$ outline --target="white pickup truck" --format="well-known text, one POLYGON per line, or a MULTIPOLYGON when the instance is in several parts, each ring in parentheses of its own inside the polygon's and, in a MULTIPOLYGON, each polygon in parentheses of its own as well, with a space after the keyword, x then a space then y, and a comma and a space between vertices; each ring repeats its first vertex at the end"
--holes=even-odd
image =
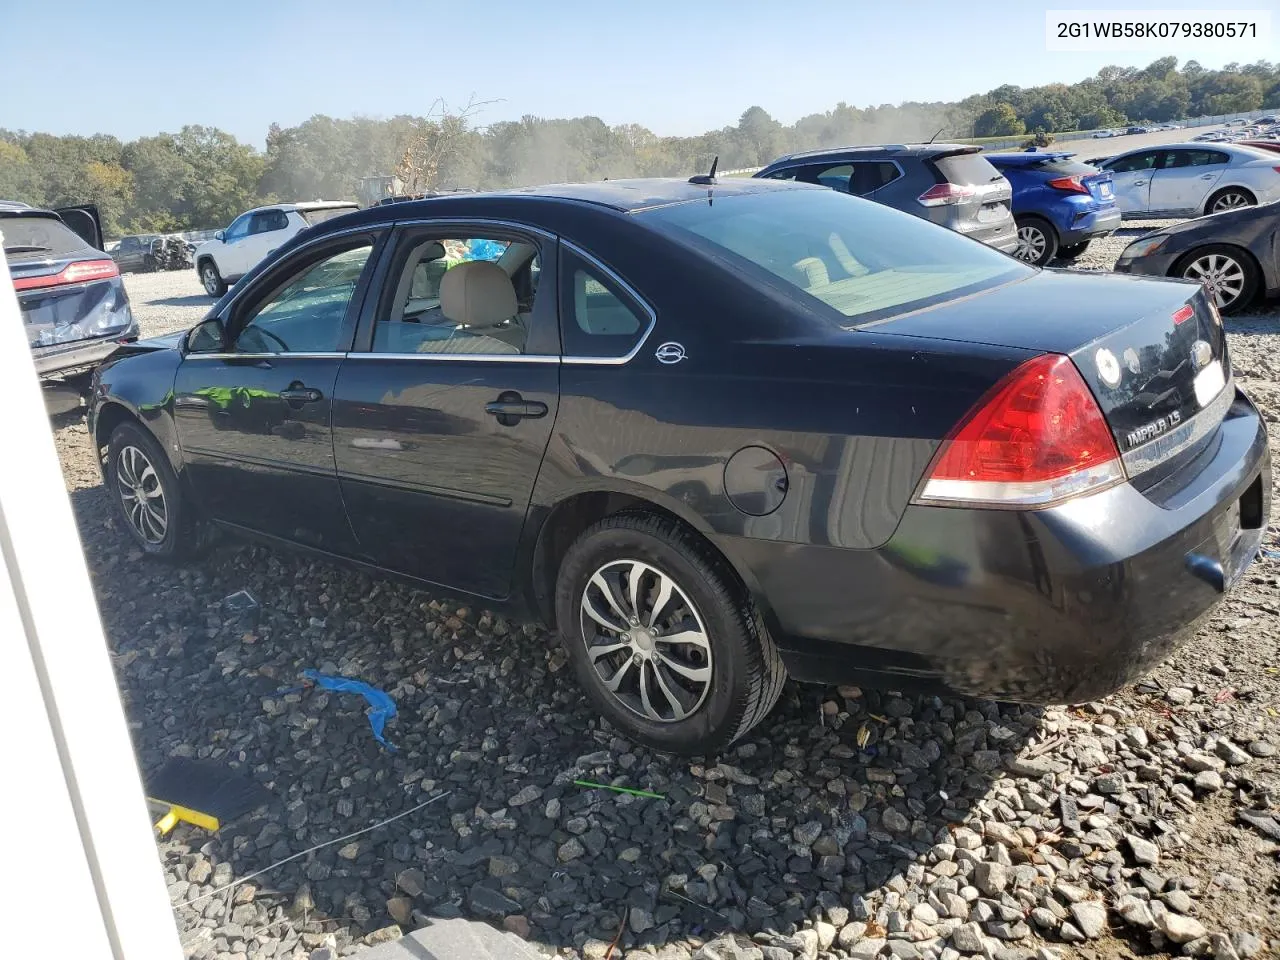
POLYGON ((209 295, 216 298, 225 293, 227 286, 241 278, 262 260, 298 233, 310 226, 357 209, 357 203, 346 201, 319 201, 277 204, 255 208, 240 215, 224 230, 218 232, 213 239, 198 246, 194 253, 195 268, 204 288, 209 295))

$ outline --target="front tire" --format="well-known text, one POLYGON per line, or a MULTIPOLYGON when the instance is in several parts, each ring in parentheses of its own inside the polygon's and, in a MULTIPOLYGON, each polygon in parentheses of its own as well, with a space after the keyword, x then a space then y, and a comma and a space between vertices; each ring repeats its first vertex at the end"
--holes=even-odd
POLYGON ((1056 256, 1059 244, 1057 233, 1050 223, 1038 217, 1029 216, 1016 219, 1018 242, 1013 255, 1023 261, 1035 266, 1044 266, 1056 256))
POLYGON ((227 291, 227 286, 220 273, 213 259, 207 259, 201 262, 200 273, 201 282, 207 294, 215 298, 219 298, 227 291))
POLYGON ((118 425, 112 433, 108 448, 106 468, 107 491, 125 528, 143 553, 158 559, 176 561, 198 554, 204 543, 203 531, 182 493, 178 479, 160 445, 141 425, 127 421, 118 425))
POLYGON ((743 586, 721 557, 677 521, 639 511, 605 518, 583 532, 566 552, 557 579, 556 608, 559 631, 579 679, 598 711, 634 740, 657 750, 687 755, 710 755, 719 752, 755 726, 773 708, 785 679, 785 670, 773 641, 743 586))
POLYGON ((1201 282, 1208 296, 1214 299, 1221 313, 1228 315, 1236 313, 1248 306, 1256 297, 1260 284, 1259 270, 1252 258, 1238 248, 1217 243, 1194 250, 1182 258, 1174 267, 1173 275, 1201 282))

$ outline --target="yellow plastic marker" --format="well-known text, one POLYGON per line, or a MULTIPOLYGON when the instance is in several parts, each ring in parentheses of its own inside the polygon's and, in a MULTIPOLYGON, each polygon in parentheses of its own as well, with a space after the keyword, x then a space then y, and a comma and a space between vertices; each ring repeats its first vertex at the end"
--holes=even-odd
MULTIPOLYGON (((176 805, 168 805, 168 811, 153 825, 159 836, 165 836, 175 828, 179 822, 187 822, 193 825, 212 832, 218 830, 220 826, 219 820, 213 816, 190 808, 176 805)), ((160 805, 167 805, 162 801, 158 801, 148 798, 151 802, 160 805)))

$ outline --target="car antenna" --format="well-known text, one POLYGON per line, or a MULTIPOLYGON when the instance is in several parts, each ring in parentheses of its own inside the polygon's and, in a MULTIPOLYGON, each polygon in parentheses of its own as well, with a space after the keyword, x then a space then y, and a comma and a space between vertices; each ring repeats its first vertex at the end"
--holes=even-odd
POLYGON ((718 164, 718 155, 714 157, 709 173, 705 175, 696 175, 690 178, 689 182, 693 184, 706 185, 714 184, 716 181, 716 172, 718 164))
POLYGON ((932 144, 936 139, 943 131, 945 127, 940 129, 929 139, 928 143, 932 144))

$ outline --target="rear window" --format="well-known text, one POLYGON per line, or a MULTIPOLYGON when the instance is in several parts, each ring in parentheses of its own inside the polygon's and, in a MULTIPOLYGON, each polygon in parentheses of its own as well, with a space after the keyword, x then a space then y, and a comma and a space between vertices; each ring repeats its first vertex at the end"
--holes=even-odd
POLYGON ((979 186, 991 183, 1001 178, 1002 174, 980 153, 968 153, 940 157, 934 160, 933 164, 945 179, 954 184, 979 186))
POLYGON ((324 208, 298 211, 308 225, 316 225, 338 216, 353 212, 354 207, 338 207, 334 208, 324 208))
POLYGON ((1052 173, 1059 176, 1084 176, 1100 172, 1097 168, 1087 163, 1070 158, 1064 158, 1035 165, 1034 169, 1052 173))
POLYGON ((46 217, 21 217, 0 217, 0 232, 3 236, 4 252, 10 262, 64 256, 87 250, 86 242, 59 220, 46 217))
POLYGON ((978 242, 895 209, 834 191, 798 189, 715 199, 714 204, 697 201, 660 207, 636 214, 659 225, 672 236, 712 255, 729 258, 760 279, 803 294, 859 325, 975 292, 1032 274, 1034 270, 978 242))

